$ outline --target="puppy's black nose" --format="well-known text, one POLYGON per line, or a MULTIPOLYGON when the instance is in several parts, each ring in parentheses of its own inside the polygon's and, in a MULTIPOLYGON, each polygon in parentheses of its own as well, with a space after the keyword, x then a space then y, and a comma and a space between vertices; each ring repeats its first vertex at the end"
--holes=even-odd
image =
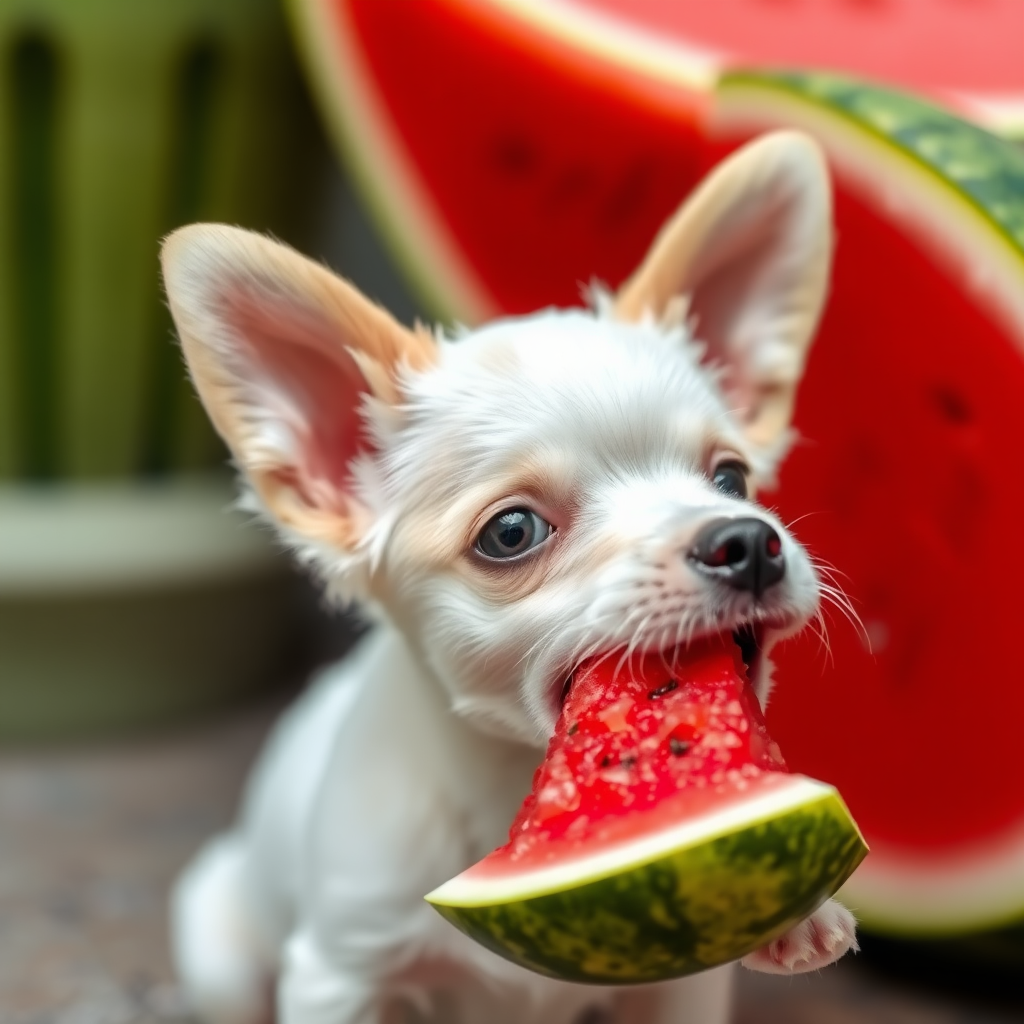
POLYGON ((688 555, 699 570, 718 579, 736 589, 751 592, 758 598, 770 587, 780 581, 786 572, 781 540, 777 532, 767 523, 756 517, 712 520, 700 530, 688 555))

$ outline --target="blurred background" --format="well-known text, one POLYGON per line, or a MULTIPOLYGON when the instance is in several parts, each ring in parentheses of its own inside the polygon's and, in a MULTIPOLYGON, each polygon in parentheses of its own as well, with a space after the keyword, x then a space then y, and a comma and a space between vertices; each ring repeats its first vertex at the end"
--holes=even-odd
POLYGON ((244 774, 274 716, 319 664, 344 652, 360 630, 355 618, 327 611, 262 528, 232 510, 233 476, 184 375, 156 274, 159 237, 184 222, 215 219, 271 232, 338 269, 399 318, 475 323, 497 314, 579 302, 581 282, 623 280, 660 224, 712 164, 757 132, 790 125, 811 132, 825 146, 836 187, 837 247, 832 294, 796 411, 802 439, 770 496, 849 596, 865 628, 835 616, 826 650, 812 637, 783 650, 768 722, 794 768, 838 785, 874 850, 844 895, 864 923, 863 954, 810 979, 742 978, 739 1024, 996 1023, 1024 1018, 1024 671, 1014 647, 1024 616, 1024 472, 1024 0, 288 0, 0 0, 0 1021, 6 1024, 135 1024, 188 1021, 168 968, 164 899, 169 881, 203 839, 230 819, 244 774))

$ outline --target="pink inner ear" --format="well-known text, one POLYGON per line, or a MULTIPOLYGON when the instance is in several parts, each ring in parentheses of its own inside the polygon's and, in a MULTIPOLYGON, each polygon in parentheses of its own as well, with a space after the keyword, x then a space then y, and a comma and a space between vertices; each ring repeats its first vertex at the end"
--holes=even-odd
POLYGON ((776 316, 781 286, 773 284, 780 240, 785 238, 782 221, 785 209, 778 210, 722 232, 719 239, 711 239, 701 267, 694 268, 689 314, 695 319, 697 338, 708 346, 707 359, 723 370, 722 385, 735 408, 754 415, 758 400, 757 367, 751 363, 755 353, 748 347, 756 340, 748 335, 751 321, 768 329, 772 318, 776 316))
POLYGON ((250 407, 257 422, 284 427, 291 435, 282 447, 282 463, 275 475, 295 489, 310 507, 345 511, 344 495, 350 490, 350 464, 357 455, 372 448, 360 410, 368 386, 337 327, 319 312, 278 295, 257 296, 244 287, 225 295, 225 322, 231 327, 238 345, 236 371, 240 379, 243 405, 250 407))

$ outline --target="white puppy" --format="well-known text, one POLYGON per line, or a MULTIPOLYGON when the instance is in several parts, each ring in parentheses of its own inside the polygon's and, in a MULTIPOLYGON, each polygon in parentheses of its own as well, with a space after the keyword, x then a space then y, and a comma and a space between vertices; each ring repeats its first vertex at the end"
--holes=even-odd
MULTIPOLYGON (((358 601, 380 620, 354 656, 327 672, 281 723, 255 775, 238 828, 210 844, 183 876, 174 898, 174 947, 185 987, 204 1017, 215 1024, 250 1024, 265 1017, 275 985, 279 1024, 383 1024, 408 1005, 434 1019, 469 1024, 560 1024, 607 1019, 653 1024, 723 1024, 729 1013, 728 968, 665 985, 619 991, 556 982, 515 967, 472 943, 423 902, 423 895, 501 844, 557 717, 564 679, 581 657, 617 648, 664 649, 704 633, 743 628, 761 650, 750 666, 763 701, 769 688, 768 650, 816 614, 820 589, 809 558, 776 517, 751 499, 786 449, 794 393, 825 295, 831 251, 830 189, 822 156, 808 138, 780 132, 750 145, 717 168, 666 226, 643 264, 616 296, 596 294, 591 310, 549 311, 447 336, 405 329, 330 272, 264 237, 216 224, 187 227, 169 237, 162 255, 167 291, 196 388, 246 477, 251 496, 337 598, 358 601), (769 536, 782 544, 770 570, 758 560, 769 536), (709 529, 729 534, 707 558, 709 529)), ((755 969, 790 972, 821 967, 854 945, 854 919, 831 901, 788 935, 747 959, 755 969)))

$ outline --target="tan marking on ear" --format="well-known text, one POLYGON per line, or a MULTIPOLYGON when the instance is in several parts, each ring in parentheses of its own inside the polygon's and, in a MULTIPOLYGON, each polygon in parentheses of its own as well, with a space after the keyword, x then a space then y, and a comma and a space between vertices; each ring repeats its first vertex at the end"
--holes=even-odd
POLYGON ((690 300, 688 295, 673 295, 668 299, 660 313, 659 324, 663 330, 668 331, 681 328, 687 325, 689 314, 690 300))
POLYGON ((329 509, 310 505, 300 497, 297 491, 279 474, 267 472, 252 475, 252 482, 261 500, 281 524, 295 531, 310 540, 334 546, 344 550, 354 550, 370 525, 368 514, 361 504, 348 497, 329 509))
POLYGON ((256 367, 270 349, 299 364, 317 358, 337 377, 344 405, 339 405, 337 424, 352 423, 350 437, 359 438, 358 394, 365 391, 391 406, 400 403, 400 376, 404 370, 424 371, 438 359, 437 344, 426 329, 407 330, 342 278, 290 248, 261 235, 224 225, 198 224, 179 229, 165 240, 161 257, 169 302, 195 386, 212 420, 266 506, 282 524, 306 536, 351 549, 366 530, 368 515, 351 493, 319 489, 307 479, 299 480, 285 454, 260 443, 259 422, 275 416, 275 410, 260 408, 237 368, 249 358, 256 367), (248 341, 257 331, 264 347, 248 341))

